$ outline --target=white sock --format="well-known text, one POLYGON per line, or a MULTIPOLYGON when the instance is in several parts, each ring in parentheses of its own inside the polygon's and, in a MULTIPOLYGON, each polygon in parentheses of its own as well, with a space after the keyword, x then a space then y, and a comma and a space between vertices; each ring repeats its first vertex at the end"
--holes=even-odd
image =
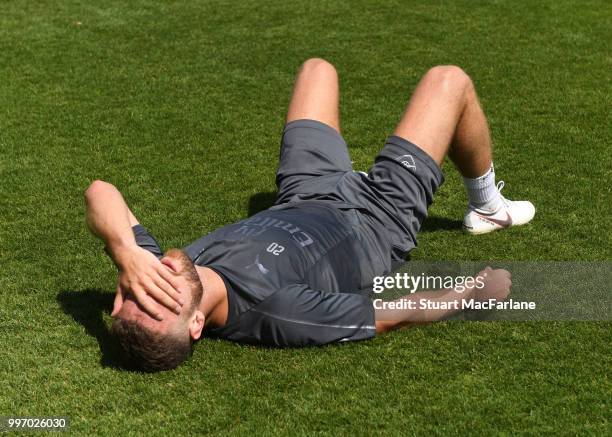
POLYGON ((501 196, 495 184, 495 174, 493 165, 492 163, 490 169, 482 176, 475 178, 463 178, 464 184, 467 190, 468 198, 470 206, 483 210, 493 212, 497 211, 502 204, 501 200, 501 196))

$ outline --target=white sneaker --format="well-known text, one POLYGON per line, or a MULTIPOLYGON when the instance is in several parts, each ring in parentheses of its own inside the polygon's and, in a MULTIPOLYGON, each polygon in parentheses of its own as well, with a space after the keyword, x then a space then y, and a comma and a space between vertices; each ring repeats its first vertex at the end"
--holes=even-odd
POLYGON ((501 195, 501 191, 505 184, 502 180, 497 184, 497 188, 500 193, 502 205, 498 210, 494 212, 482 210, 469 205, 463 221, 463 227, 465 231, 471 234, 482 234, 491 232, 496 230, 525 224, 532 220, 535 214, 535 207, 530 201, 512 201, 505 198, 501 195))

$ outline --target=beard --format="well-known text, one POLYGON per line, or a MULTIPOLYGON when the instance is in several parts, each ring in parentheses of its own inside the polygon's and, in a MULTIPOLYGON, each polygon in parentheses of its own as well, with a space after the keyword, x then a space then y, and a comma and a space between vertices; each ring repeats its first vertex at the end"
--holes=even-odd
POLYGON ((191 296, 191 300, 189 304, 189 309, 188 313, 191 314, 197 309, 201 302, 204 292, 202 283, 193 263, 186 253, 182 250, 178 249, 170 249, 166 254, 166 256, 179 260, 181 267, 178 274, 184 278, 189 285, 191 296))

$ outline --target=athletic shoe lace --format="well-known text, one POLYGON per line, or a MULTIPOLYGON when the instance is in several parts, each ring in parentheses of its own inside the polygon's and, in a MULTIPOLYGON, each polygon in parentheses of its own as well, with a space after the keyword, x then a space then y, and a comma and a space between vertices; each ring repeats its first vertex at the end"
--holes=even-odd
POLYGON ((505 206, 509 206, 509 200, 504 197, 501 193, 501 192, 505 185, 505 182, 501 180, 497 183, 497 184, 496 188, 500 194, 501 199, 505 206))

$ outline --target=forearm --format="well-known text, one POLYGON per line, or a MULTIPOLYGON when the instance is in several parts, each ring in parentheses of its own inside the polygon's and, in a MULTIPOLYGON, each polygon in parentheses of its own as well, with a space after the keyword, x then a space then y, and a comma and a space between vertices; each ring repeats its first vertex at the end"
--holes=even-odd
POLYGON ((88 227, 97 236, 104 241, 107 251, 119 269, 119 275, 112 316, 117 315, 122 308, 125 297, 129 293, 150 316, 159 320, 163 320, 163 315, 160 311, 159 303, 179 315, 184 301, 180 294, 180 285, 168 267, 160 262, 153 253, 137 245, 132 228, 139 223, 127 205, 120 192, 112 185, 102 181, 94 181, 86 191, 84 195, 87 209, 86 216, 88 227))
POLYGON ((464 302, 474 299, 484 301, 488 299, 505 300, 509 294, 512 283, 510 271, 502 269, 494 269, 487 267, 477 274, 474 287, 467 287, 461 292, 450 289, 438 291, 427 291, 411 294, 394 301, 384 302, 380 299, 374 301, 377 333, 385 332, 406 325, 431 322, 442 319, 461 311, 464 307, 464 302))
POLYGON ((406 325, 427 323, 437 321, 445 318, 462 310, 462 300, 472 298, 474 292, 470 289, 466 289, 462 294, 452 289, 445 290, 431 291, 423 291, 404 296, 394 301, 383 301, 380 299, 374 301, 377 334, 378 333, 386 332, 406 325))
POLYGON ((90 230, 98 237, 103 240, 110 255, 116 263, 122 249, 135 246, 135 239, 132 230, 132 226, 138 223, 128 207, 120 192, 112 185, 102 181, 94 181, 90 186, 85 193, 85 198, 87 210, 87 223, 90 230))

